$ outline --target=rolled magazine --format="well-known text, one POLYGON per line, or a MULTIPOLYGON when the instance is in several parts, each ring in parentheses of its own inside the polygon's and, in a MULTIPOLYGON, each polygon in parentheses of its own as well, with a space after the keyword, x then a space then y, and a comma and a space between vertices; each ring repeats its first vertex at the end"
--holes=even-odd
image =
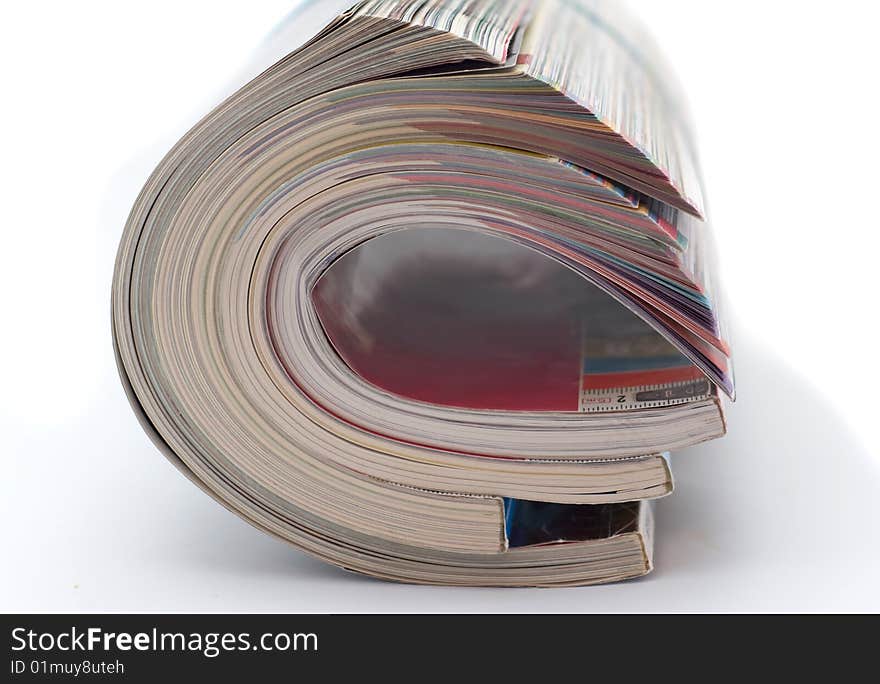
POLYGON ((175 464, 201 488, 254 525, 341 567, 393 580, 439 584, 539 586, 590 584, 638 577, 652 568, 653 528, 649 501, 673 491, 668 453, 724 434, 723 399, 735 393, 729 350, 719 309, 699 168, 681 94, 645 32, 612 2, 581 0, 362 1, 208 113, 165 157, 136 200, 119 249, 113 288, 113 330, 122 380, 145 429, 175 464))

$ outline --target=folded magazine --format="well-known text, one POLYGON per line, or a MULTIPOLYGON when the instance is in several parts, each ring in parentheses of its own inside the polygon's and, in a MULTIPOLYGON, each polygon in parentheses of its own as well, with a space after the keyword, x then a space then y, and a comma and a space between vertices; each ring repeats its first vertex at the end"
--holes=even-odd
POLYGON ((579 585, 634 578, 652 570, 653 526, 650 501, 673 492, 669 453, 725 434, 724 403, 735 395, 730 346, 722 315, 701 174, 683 94, 647 32, 615 3, 596 0, 374 0, 350 8, 210 112, 164 158, 135 202, 119 248, 113 287, 113 332, 122 380, 144 428, 172 461, 198 486, 254 525, 338 566, 379 577, 416 583, 511 586, 579 585))

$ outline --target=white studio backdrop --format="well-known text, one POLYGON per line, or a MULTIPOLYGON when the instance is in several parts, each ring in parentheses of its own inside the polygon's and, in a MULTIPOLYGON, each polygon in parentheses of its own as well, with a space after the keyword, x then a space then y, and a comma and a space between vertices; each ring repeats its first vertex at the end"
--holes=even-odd
MULTIPOLYGON (((630 0, 629 6, 649 25, 689 93, 734 327, 740 389, 727 440, 679 455, 679 493, 659 506, 658 573, 646 582, 584 592, 454 593, 350 581, 240 523, 179 476, 141 434, 117 381, 110 340, 109 289, 116 247, 130 206, 150 172, 178 137, 289 38, 272 30, 297 6, 296 0, 264 0, 258 3, 197 0, 126 3, 84 0, 78 3, 15 3, 0 26, 3 80, 3 250, 0 421, 4 474, 0 484, 1 539, 21 560, 3 568, 0 610, 423 610, 638 610, 880 608, 880 591, 869 581, 877 566, 875 514, 850 502, 879 493, 880 437, 876 417, 880 220, 876 207, 880 140, 874 128, 880 101, 873 71, 880 59, 875 32, 880 12, 873 3, 707 2, 630 0), (749 555, 750 565, 724 562, 732 552, 749 555), (720 475, 729 481, 716 490, 704 484, 720 475)), ((287 26, 310 34, 313 23, 349 2, 330 0, 287 26)))

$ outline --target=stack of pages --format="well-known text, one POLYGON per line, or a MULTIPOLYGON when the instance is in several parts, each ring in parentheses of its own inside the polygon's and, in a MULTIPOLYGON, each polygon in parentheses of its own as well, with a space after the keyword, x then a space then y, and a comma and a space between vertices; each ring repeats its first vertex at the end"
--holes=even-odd
POLYGON ((610 0, 372 0, 358 4, 214 109, 175 146, 154 172, 134 206, 119 251, 113 291, 113 331, 123 381, 145 429, 180 469, 208 493, 258 527, 342 567, 384 578, 420 583, 513 586, 575 585, 628 579, 652 569, 653 525, 649 500, 672 493, 669 452, 723 435, 723 398, 734 394, 730 355, 719 313, 699 169, 682 97, 647 35, 610 0))

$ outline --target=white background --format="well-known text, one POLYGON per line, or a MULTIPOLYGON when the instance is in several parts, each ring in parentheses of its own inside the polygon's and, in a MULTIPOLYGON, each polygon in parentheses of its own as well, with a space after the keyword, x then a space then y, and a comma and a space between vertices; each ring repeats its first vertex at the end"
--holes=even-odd
POLYGON ((651 26, 690 94, 735 329, 739 392, 726 439, 676 455, 678 492, 658 505, 657 571, 647 579, 616 586, 567 590, 457 590, 389 585, 343 573, 257 532, 202 494, 168 465, 139 429, 117 380, 110 342, 109 288, 115 251, 128 210, 151 169, 185 129, 254 70, 269 30, 297 4, 296 0, 81 2, 15 3, 5 9, 2 25, 2 164, 2 316, 0 396, 0 544, 0 611, 389 611, 880 610, 878 506, 880 460, 878 340, 878 162, 878 14, 874 3, 631 1, 631 5, 651 26))

